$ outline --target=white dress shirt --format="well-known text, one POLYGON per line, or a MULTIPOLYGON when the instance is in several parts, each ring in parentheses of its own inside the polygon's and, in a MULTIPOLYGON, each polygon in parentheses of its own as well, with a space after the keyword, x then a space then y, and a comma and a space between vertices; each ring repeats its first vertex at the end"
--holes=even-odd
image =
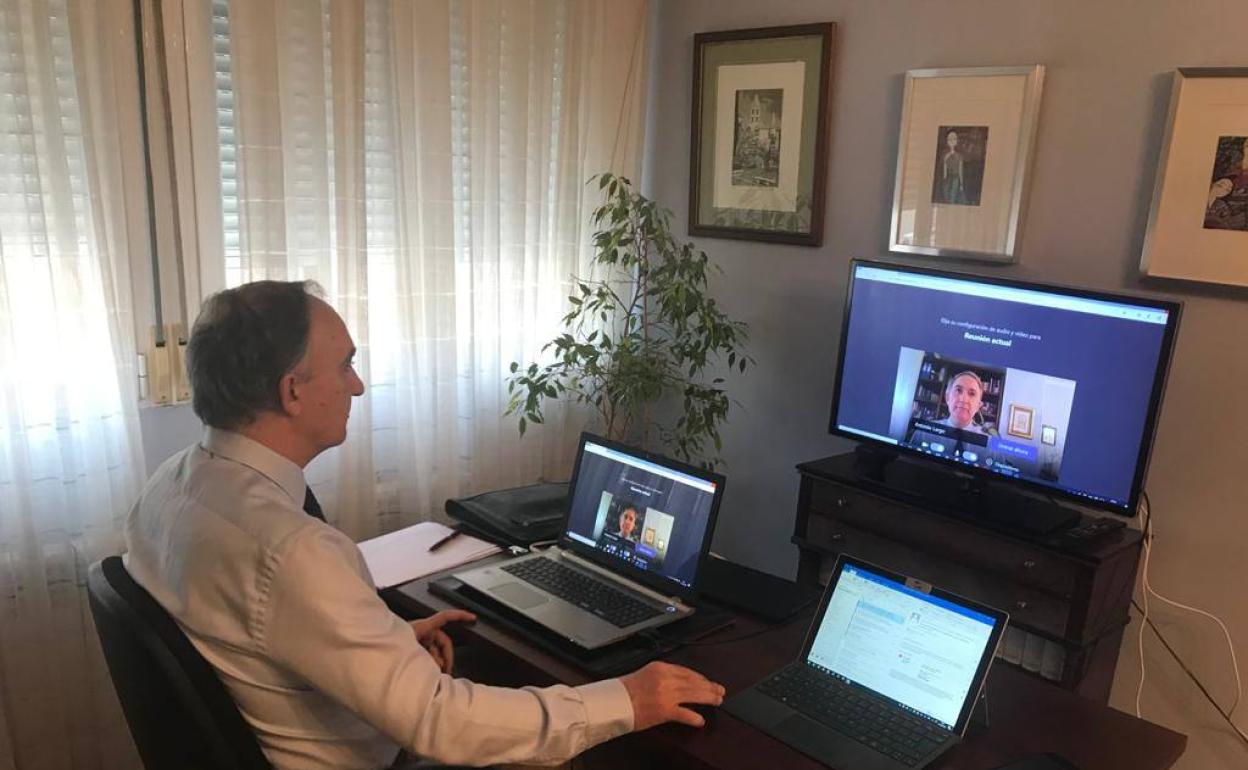
POLYGON ((172 616, 221 677, 273 765, 282 770, 389 767, 401 748, 415 755, 447 763, 477 765, 504 762, 557 763, 634 727, 630 696, 618 679, 583 686, 512 689, 483 686, 443 674, 407 624, 380 600, 358 547, 341 532, 302 511, 306 483, 301 468, 260 444, 235 433, 208 429, 202 441, 167 460, 149 481, 126 521, 127 570, 172 616))

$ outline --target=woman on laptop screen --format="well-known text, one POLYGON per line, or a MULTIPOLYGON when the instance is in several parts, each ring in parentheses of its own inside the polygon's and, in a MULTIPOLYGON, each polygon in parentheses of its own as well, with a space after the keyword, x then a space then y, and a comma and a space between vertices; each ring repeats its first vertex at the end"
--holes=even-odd
POLYGON ((626 540, 635 543, 639 541, 639 520, 638 505, 628 501, 620 501, 618 511, 616 536, 622 540, 626 540))

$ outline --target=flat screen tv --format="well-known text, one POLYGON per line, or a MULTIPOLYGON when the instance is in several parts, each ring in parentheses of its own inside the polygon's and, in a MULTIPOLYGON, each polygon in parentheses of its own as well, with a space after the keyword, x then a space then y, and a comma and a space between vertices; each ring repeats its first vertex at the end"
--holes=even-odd
POLYGON ((851 264, 830 424, 833 433, 904 455, 918 456, 966 473, 1072 500, 1083 506, 1133 516, 1143 484, 1182 306, 1168 301, 855 259, 851 264))

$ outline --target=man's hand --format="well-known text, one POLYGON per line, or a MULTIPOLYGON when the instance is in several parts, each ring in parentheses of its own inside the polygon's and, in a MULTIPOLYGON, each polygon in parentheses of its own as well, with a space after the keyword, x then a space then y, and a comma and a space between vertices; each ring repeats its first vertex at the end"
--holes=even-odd
POLYGON ((447 624, 453 622, 474 622, 476 618, 475 614, 464 610, 443 610, 427 618, 409 622, 418 641, 431 655, 443 673, 450 674, 453 668, 454 654, 452 641, 442 628, 447 624))
POLYGON ((701 674, 687 668, 660 662, 652 662, 637 671, 620 678, 632 701, 634 713, 634 729, 639 731, 670 720, 695 727, 701 727, 706 723, 702 715, 684 707, 680 704, 703 704, 717 706, 722 703, 725 692, 723 685, 712 682, 701 674))

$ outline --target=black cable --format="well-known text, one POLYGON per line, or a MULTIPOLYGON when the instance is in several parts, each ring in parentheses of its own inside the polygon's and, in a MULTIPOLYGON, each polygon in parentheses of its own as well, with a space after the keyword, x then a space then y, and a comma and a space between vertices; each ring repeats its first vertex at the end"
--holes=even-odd
MULTIPOLYGON (((1231 728, 1233 733, 1248 747, 1248 740, 1232 719, 1231 714, 1220 706, 1205 686, 1154 623, 1151 617, 1146 616, 1140 604, 1133 598, 1131 603, 1143 620, 1186 674, 1196 686, 1210 704, 1231 728)), ((1143 538, 1147 546, 1151 548, 1151 502, 1145 490, 1141 494, 1145 504, 1145 517, 1142 527, 1143 538)), ((1144 666, 1144 660, 1139 663, 1144 666)))

